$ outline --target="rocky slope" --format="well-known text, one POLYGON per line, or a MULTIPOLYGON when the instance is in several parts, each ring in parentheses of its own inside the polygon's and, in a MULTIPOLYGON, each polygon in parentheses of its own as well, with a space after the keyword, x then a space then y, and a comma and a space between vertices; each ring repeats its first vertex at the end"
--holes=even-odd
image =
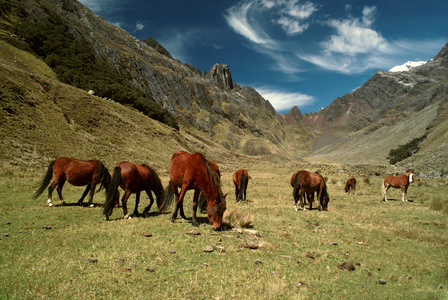
POLYGON ((390 150, 415 138, 427 134, 420 151, 401 164, 408 166, 414 166, 427 170, 440 170, 447 161, 446 151, 448 76, 447 45, 431 62, 404 72, 378 72, 360 88, 354 92, 337 98, 329 106, 318 112, 302 114, 296 106, 288 114, 278 115, 271 104, 250 87, 241 86, 234 82, 228 65, 216 63, 209 71, 202 71, 189 64, 184 64, 174 59, 164 47, 152 39, 138 40, 125 31, 112 25, 74 0, 32 0, 26 1, 10 0, 0 5, 0 38, 1 42, 0 71, 2 78, 0 89, 1 136, 2 144, 1 157, 2 165, 22 165, 42 158, 47 161, 57 156, 75 154, 85 157, 104 157, 112 163, 119 158, 140 160, 144 157, 165 163, 174 150, 203 151, 218 159, 246 156, 281 161, 309 160, 314 162, 364 164, 388 164, 387 154, 390 150), (175 115, 180 125, 180 131, 176 131, 146 117, 127 107, 90 95, 83 91, 60 83, 50 68, 29 53, 29 42, 10 32, 14 25, 24 20, 52 24, 55 15, 63 21, 70 35, 92 49, 96 60, 106 63, 133 85, 175 115), (45 137, 50 137, 63 143, 45 142, 45 137), (52 117, 44 118, 46 108, 52 117), (112 121, 118 117, 119 126, 112 121))

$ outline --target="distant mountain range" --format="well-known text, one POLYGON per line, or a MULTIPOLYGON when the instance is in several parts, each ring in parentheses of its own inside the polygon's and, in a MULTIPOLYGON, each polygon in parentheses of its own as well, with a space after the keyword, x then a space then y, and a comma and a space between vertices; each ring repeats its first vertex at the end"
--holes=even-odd
MULTIPOLYGON (((94 142, 104 125, 114 126, 98 117, 111 115, 106 109, 119 104, 139 110, 150 117, 170 125, 172 129, 145 129, 145 135, 134 133, 144 139, 159 134, 164 136, 164 145, 159 145, 159 149, 181 149, 204 151, 217 158, 245 156, 274 161, 291 161, 302 159, 314 162, 387 165, 389 151, 426 134, 419 151, 399 164, 419 169, 423 172, 440 172, 448 163, 446 146, 448 123, 448 72, 447 45, 429 62, 416 66, 410 63, 407 71, 379 71, 361 87, 355 91, 337 98, 327 107, 317 112, 304 114, 296 107, 286 114, 278 114, 269 102, 261 97, 253 88, 235 83, 228 66, 218 62, 207 71, 202 71, 189 64, 184 64, 174 59, 165 48, 153 39, 137 40, 127 32, 111 24, 74 0, 31 0, 27 1, 9 0, 0 6, 0 37, 1 41, 0 74, 10 82, 0 87, 3 148, 0 154, 1 165, 22 165, 29 155, 46 159, 67 154, 67 148, 49 150, 42 139, 24 133, 33 123, 36 128, 42 126, 23 105, 19 112, 28 116, 25 123, 11 121, 17 109, 14 104, 19 97, 22 102, 43 101, 64 115, 67 133, 62 139, 78 137, 84 146, 86 137, 94 142), (86 115, 78 125, 64 103, 69 97, 53 91, 66 88, 65 83, 78 88, 71 91, 72 95, 98 102, 96 106, 99 111, 92 122, 90 113, 77 106, 77 113, 86 115), (34 79, 48 95, 43 98, 34 94, 43 90, 22 91, 23 73, 34 79), (71 41, 64 46, 49 39, 60 35, 59 41, 71 41), (19 96, 9 91, 15 89, 22 92, 19 96), (88 95, 86 90, 94 90, 96 96, 88 95), (8 155, 8 149, 13 149, 16 156, 8 155), (33 26, 40 29, 36 32, 32 30, 33 26)), ((92 149, 73 151, 81 156, 106 156, 112 163, 114 155, 106 151, 105 145, 115 148, 117 155, 124 158, 129 151, 111 145, 112 141, 122 144, 114 133, 105 144, 91 144, 92 149)), ((168 161, 171 150, 156 155, 145 153, 160 161, 168 161)), ((141 125, 137 128, 129 127, 128 135, 132 135, 141 125)), ((139 154, 131 153, 137 158, 139 154)))

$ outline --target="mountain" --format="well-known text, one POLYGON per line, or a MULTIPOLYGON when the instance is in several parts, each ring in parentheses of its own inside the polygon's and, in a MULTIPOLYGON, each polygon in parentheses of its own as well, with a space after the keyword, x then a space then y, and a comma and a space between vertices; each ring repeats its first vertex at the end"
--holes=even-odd
POLYGON ((412 62, 414 61, 409 61, 405 63, 406 64, 396 66, 390 69, 389 72, 398 72, 407 71, 415 67, 422 65, 426 63, 426 61, 418 61, 412 62))
POLYGON ((403 72, 391 72, 379 71, 359 89, 336 99, 327 107, 316 113, 304 118, 302 122, 324 128, 324 133, 317 138, 315 143, 313 157, 325 161, 332 161, 336 160, 347 163, 351 161, 361 161, 368 163, 387 161, 390 150, 405 144, 415 138, 427 136, 416 154, 401 164, 427 171, 433 169, 442 170, 448 161, 448 153, 445 142, 448 134, 448 116, 447 112, 448 92, 448 43, 434 58, 426 63, 403 72))
POLYGON ((328 106, 315 113, 302 114, 296 106, 287 114, 278 114, 269 102, 261 97, 254 88, 234 83, 229 66, 219 61, 206 72, 174 59, 166 49, 151 37, 141 41, 103 19, 75 0, 9 0, 0 4, 0 106, 1 138, 0 165, 9 167, 42 165, 58 156, 70 155, 82 158, 102 158, 112 164, 119 160, 152 161, 165 166, 172 152, 178 150, 201 151, 217 160, 231 160, 242 156, 279 162, 284 161, 308 160, 313 162, 387 165, 389 151, 425 135, 419 151, 399 164, 415 166, 430 170, 440 169, 440 163, 447 163, 442 140, 446 134, 447 70, 447 46, 433 60, 404 72, 378 72, 360 88, 352 93, 337 98, 328 106), (87 90, 94 90, 94 95, 88 94, 87 90))

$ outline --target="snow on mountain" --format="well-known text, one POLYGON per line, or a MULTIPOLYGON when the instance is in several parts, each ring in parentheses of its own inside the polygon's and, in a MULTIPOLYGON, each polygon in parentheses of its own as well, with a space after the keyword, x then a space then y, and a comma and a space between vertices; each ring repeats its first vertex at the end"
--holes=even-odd
POLYGON ((389 72, 397 72, 408 71, 413 68, 424 64, 427 62, 425 61, 409 61, 401 65, 399 65, 394 67, 389 70, 389 72))

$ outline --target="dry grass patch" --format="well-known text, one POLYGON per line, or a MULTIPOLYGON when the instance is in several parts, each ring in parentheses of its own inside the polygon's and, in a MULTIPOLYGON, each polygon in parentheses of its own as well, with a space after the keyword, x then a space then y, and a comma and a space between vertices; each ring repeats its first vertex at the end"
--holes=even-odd
POLYGON ((231 208, 233 209, 226 210, 223 216, 223 220, 224 222, 229 224, 231 227, 236 228, 249 228, 254 220, 253 216, 245 212, 242 212, 235 208, 231 208))

